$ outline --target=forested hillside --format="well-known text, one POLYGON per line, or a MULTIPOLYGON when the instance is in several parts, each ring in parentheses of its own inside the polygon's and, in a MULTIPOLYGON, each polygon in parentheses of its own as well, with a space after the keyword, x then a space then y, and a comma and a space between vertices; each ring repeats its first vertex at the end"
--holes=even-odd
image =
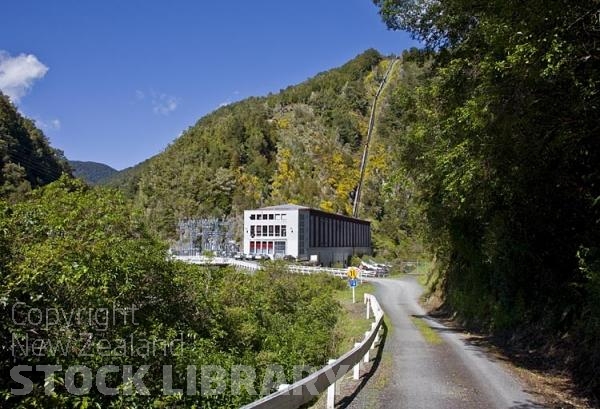
POLYGON ((95 184, 107 179, 111 176, 118 172, 117 170, 105 164, 96 162, 86 161, 76 161, 70 160, 69 164, 73 170, 73 174, 75 177, 80 178, 90 184, 95 184))
MULTIPOLYGON (((600 170, 600 100, 600 25, 597 1, 508 3, 496 0, 475 7, 468 1, 431 2, 378 1, 382 16, 389 28, 408 30, 425 45, 424 50, 404 53, 382 96, 367 169, 360 216, 373 220, 375 250, 389 257, 413 256, 426 250, 436 262, 431 284, 445 307, 468 323, 495 334, 508 334, 528 351, 538 351, 545 360, 550 354, 570 368, 587 391, 600 392, 600 170)), ((249 99, 224 107, 205 117, 160 154, 115 180, 129 192, 161 235, 173 235, 176 220, 182 217, 238 215, 245 208, 291 201, 349 215, 359 176, 359 163, 365 141, 370 104, 390 60, 371 49, 343 66, 272 95, 249 99)))
MULTIPOLYGON (((133 196, 155 228, 165 236, 174 235, 177 218, 239 215, 245 209, 271 204, 293 202, 343 214, 351 214, 354 193, 358 183, 360 160, 364 146, 372 100, 385 72, 392 60, 384 57, 374 50, 368 50, 341 67, 322 73, 303 83, 262 98, 250 98, 222 108, 201 119, 162 153, 142 164, 112 178, 108 184, 121 187, 133 196)), ((365 203, 360 216, 374 219, 375 234, 382 250, 394 253, 412 251, 399 245, 404 245, 408 227, 405 216, 392 199, 409 188, 400 175, 392 175, 394 168, 394 139, 389 133, 387 138, 374 138, 363 196, 365 203)), ((421 70, 415 63, 407 63, 392 72, 389 88, 400 87, 415 81, 421 70)), ((385 110, 385 91, 380 106, 385 110)))
POLYGON ((35 125, 32 121, 20 115, 7 97, 0 92, 0 198, 15 200, 22 197, 24 193, 36 187, 47 184, 59 178, 62 173, 69 173, 70 169, 62 153, 52 148, 43 133, 35 125))
POLYGON ((424 231, 437 262, 437 287, 447 307, 468 322, 498 334, 510 334, 529 353, 538 352, 546 366, 556 357, 573 369, 584 389, 600 395, 600 50, 600 3, 595 0, 582 1, 474 2, 459 0, 436 2, 404 2, 392 0, 375 0, 389 28, 407 30, 426 45, 434 64, 428 75, 412 92, 397 91, 392 99, 388 120, 397 139, 400 170, 415 183, 418 207, 426 222, 424 231))

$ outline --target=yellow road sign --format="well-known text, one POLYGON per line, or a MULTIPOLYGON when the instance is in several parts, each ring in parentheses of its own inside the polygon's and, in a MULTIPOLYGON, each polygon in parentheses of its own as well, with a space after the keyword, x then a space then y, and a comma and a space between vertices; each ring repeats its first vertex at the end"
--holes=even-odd
POLYGON ((352 279, 356 279, 358 276, 358 269, 355 267, 349 267, 347 273, 348 277, 352 279))

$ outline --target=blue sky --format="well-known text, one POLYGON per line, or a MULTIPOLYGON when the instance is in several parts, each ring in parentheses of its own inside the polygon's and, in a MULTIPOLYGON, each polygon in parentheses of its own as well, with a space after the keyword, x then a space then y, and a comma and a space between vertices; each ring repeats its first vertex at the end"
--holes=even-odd
POLYGON ((377 14, 377 9, 370 0, 306 0, 302 1, 248 0, 215 1, 185 0, 160 1, 122 0, 85 1, 77 0, 23 0, 4 2, 0 30, 0 88, 11 95, 22 113, 36 121, 56 148, 63 150, 69 159, 99 161, 120 169, 133 165, 161 151, 183 131, 194 124, 199 118, 220 106, 251 96, 261 96, 300 82, 322 71, 338 66, 372 46, 384 54, 397 53, 416 44, 405 33, 388 31, 377 14))

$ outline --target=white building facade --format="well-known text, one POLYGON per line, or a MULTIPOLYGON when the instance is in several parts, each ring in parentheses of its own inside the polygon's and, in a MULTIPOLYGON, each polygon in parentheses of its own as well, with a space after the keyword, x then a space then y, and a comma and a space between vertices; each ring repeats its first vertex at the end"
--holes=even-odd
POLYGON ((370 222, 341 215, 329 213, 319 210, 291 204, 287 204, 244 211, 244 233, 243 248, 245 254, 265 254, 274 260, 289 255, 299 260, 316 260, 324 266, 328 266, 337 263, 346 264, 352 255, 358 255, 371 254, 371 239, 370 222))

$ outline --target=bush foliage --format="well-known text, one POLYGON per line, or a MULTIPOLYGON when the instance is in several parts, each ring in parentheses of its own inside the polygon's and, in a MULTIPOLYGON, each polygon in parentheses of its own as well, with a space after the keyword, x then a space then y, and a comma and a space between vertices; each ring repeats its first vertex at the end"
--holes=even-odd
POLYGON ((33 121, 22 116, 6 96, 0 91, 0 197, 13 201, 19 200, 27 192, 36 187, 44 185, 58 179, 63 173, 70 174, 70 168, 66 160, 61 152, 51 147, 46 137, 41 130, 36 127, 33 121))
POLYGON ((387 25, 393 29, 408 30, 426 46, 422 55, 431 57, 431 67, 410 92, 396 91, 390 121, 396 121, 397 149, 403 171, 415 183, 418 206, 426 221, 425 230, 441 271, 439 284, 448 305, 470 322, 496 332, 529 329, 529 335, 540 334, 537 338, 567 343, 585 385, 600 395, 600 338, 598 244, 600 240, 600 146, 598 139, 600 111, 600 55, 598 47, 600 26, 597 1, 518 2, 453 0, 436 2, 375 0, 387 25))
POLYGON ((236 407, 256 399, 258 395, 232 393, 229 377, 227 390, 211 395, 201 395, 201 365, 217 365, 230 372, 235 365, 248 365, 256 370, 255 391, 267 392, 262 383, 269 365, 281 365, 285 374, 281 382, 291 382, 295 365, 323 366, 333 353, 333 328, 337 319, 339 305, 333 300, 332 292, 340 283, 329 276, 291 276, 276 264, 253 276, 227 269, 205 268, 169 261, 166 245, 150 233, 142 218, 119 193, 87 187, 77 180, 63 178, 56 182, 34 191, 21 204, 0 204, 0 267, 2 271, 0 286, 0 348, 2 368, 0 379, 3 407, 193 407, 236 407), (115 364, 120 371, 107 376, 108 386, 119 390, 116 396, 104 396, 93 387, 89 393, 79 396, 67 392, 66 368, 84 364, 95 376, 99 367, 115 364), (44 388, 48 383, 41 371, 21 372, 33 381, 33 390, 25 396, 11 395, 11 388, 19 389, 23 386, 11 379, 10 369, 18 365, 62 365, 54 378, 55 388, 52 394, 45 393, 44 388), (172 365, 174 388, 186 388, 186 369, 189 364, 197 366, 197 395, 163 396, 163 365, 172 365), (131 365, 134 373, 144 365, 149 365, 143 380, 149 394, 127 394, 128 386, 120 372, 125 365, 131 365), (44 314, 49 311, 50 320, 46 322, 44 314))

